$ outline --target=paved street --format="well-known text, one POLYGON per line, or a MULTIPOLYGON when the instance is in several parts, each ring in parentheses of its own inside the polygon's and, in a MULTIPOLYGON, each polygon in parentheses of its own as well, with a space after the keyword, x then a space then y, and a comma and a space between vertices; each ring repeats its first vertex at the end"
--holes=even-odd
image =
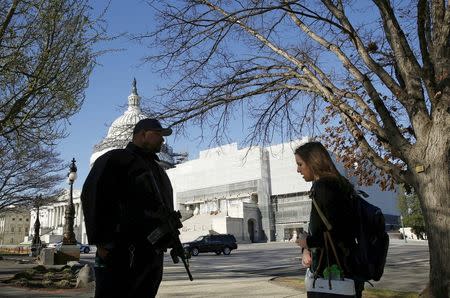
MULTIPOLYGON (((229 256, 217 256, 213 253, 205 253, 191 259, 190 265, 192 274, 196 280, 209 280, 218 279, 240 283, 243 278, 263 278, 267 280, 274 277, 292 276, 303 276, 305 271, 301 267, 299 250, 297 246, 291 243, 266 243, 262 244, 243 244, 229 256)), ((393 290, 418 291, 424 288, 423 282, 427 280, 429 271, 428 254, 428 248, 426 242, 410 241, 406 244, 401 240, 391 240, 385 272, 381 280, 373 283, 375 288, 388 288, 393 290)), ((187 276, 184 271, 183 266, 173 264, 167 257, 163 283, 174 284, 173 281, 187 280, 187 276)))
MULTIPOLYGON (((269 280, 275 277, 302 277, 305 271, 301 269, 299 249, 294 243, 263 243, 261 244, 242 244, 228 256, 221 255, 217 256, 213 253, 205 253, 191 259, 190 266, 194 281, 190 282, 181 264, 173 264, 170 257, 166 254, 164 276, 158 297, 174 297, 178 296, 191 297, 226 297, 239 296, 262 297, 305 297, 303 293, 274 284, 269 280)), ((428 248, 426 242, 410 241, 406 244, 401 240, 391 240, 387 263, 382 281, 373 284, 378 288, 387 288, 395 290, 414 291, 421 291, 428 276, 428 248)), ((92 297, 92 292, 69 291, 54 293, 54 295, 45 294, 41 291, 26 291, 22 290, 14 291, 10 290, 7 296, 0 292, 0 297, 92 297)), ((82 262, 93 264, 94 254, 82 255, 82 262)), ((9 268, 0 268, 3 276, 9 268)), ((0 291, 6 291, 6 287, 0 287, 0 291)))
POLYGON ((378 288, 386 288, 394 290, 409 291, 420 291, 424 289, 429 276, 429 258, 428 243, 424 241, 410 240, 405 244, 404 240, 392 240, 389 249, 387 261, 383 276, 379 282, 375 282, 374 286, 378 288))
MULTIPOLYGON (((245 277, 265 277, 268 279, 275 276, 298 276, 303 275, 300 265, 300 256, 298 247, 294 244, 290 243, 263 243, 261 244, 242 244, 228 256, 222 255, 217 256, 213 253, 204 253, 190 259, 191 271, 195 279, 215 278, 229 279, 245 277)), ((184 276, 184 266, 173 264, 169 258, 166 258, 166 264, 164 276, 164 280, 174 280, 184 276)))

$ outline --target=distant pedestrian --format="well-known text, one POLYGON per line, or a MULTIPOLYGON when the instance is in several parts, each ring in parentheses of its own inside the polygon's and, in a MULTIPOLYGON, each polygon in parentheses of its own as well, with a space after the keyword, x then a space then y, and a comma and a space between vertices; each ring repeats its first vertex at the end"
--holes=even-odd
MULTIPOLYGON (((309 142, 298 147, 295 151, 295 157, 297 165, 297 172, 301 174, 306 182, 313 182, 311 190, 311 197, 315 202, 332 227, 330 234, 332 239, 336 246, 338 259, 343 266, 343 273, 345 277, 353 277, 346 264, 349 252, 354 242, 353 232, 355 228, 356 219, 352 211, 352 206, 350 200, 350 194, 353 190, 353 187, 348 180, 339 173, 334 164, 326 148, 319 142, 309 142)), ((324 232, 328 231, 315 205, 312 204, 310 216, 309 229, 309 233, 301 236, 297 241, 303 252, 302 259, 302 263, 304 267, 308 267, 313 272, 319 270, 318 276, 323 276, 324 270, 327 266, 322 263, 319 269, 319 259, 321 252, 325 250, 324 232)), ((355 282, 356 297, 361 297, 364 286, 364 282, 355 282)), ((327 294, 307 292, 308 297, 328 297, 327 294)), ((337 264, 333 253, 329 253, 329 264, 337 264)), ((324 256, 322 262, 326 262, 326 257, 324 256)))
POLYGON ((165 248, 170 247, 169 239, 163 239, 161 244, 155 247, 147 240, 147 236, 161 225, 161 204, 165 205, 166 209, 173 211, 173 193, 170 181, 164 170, 158 163, 159 159, 156 153, 160 152, 165 137, 172 133, 171 128, 163 128, 158 120, 147 118, 139 121, 134 128, 132 141, 123 149, 118 149, 107 152, 96 160, 84 184, 81 197, 89 243, 97 246, 95 270, 96 286, 95 297, 155 297, 157 293, 163 274, 163 253, 165 248))

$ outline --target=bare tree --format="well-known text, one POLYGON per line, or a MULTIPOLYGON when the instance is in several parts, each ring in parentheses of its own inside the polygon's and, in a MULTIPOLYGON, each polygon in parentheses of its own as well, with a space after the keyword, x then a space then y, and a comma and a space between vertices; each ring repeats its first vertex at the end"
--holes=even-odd
POLYGON ((150 1, 158 16, 158 27, 152 32, 135 37, 142 42, 151 42, 157 53, 146 58, 163 73, 175 79, 161 90, 161 96, 152 103, 152 109, 182 131, 187 122, 216 131, 216 138, 221 138, 228 125, 239 113, 250 120, 252 131, 246 140, 251 143, 270 141, 273 137, 292 138, 306 132, 320 135, 347 167, 351 167, 364 183, 379 183, 383 188, 392 187, 393 183, 404 183, 414 188, 419 197, 429 236, 430 258, 430 282, 434 297, 448 297, 450 283, 449 180, 450 138, 450 10, 448 1, 395 1, 395 5, 388 0, 358 1, 331 0, 313 1, 267 1, 179 0, 166 4, 150 1), (372 173, 374 165, 382 174, 382 179, 372 173))
POLYGON ((94 65, 97 52, 93 52, 93 45, 105 37, 101 19, 93 19, 87 0, 52 1, 38 0, 0 0, 0 138, 13 143, 18 139, 23 138, 39 143, 52 144, 54 140, 64 136, 64 128, 69 117, 79 111, 84 99, 84 91, 87 87, 89 77, 94 65))
POLYGON ((62 178, 57 172, 62 169, 58 155, 54 150, 55 141, 65 136, 65 130, 69 117, 78 112, 84 100, 84 91, 87 87, 89 76, 95 64, 95 59, 101 52, 95 52, 93 48, 96 43, 107 39, 101 15, 94 19, 88 0, 0 0, 0 212, 9 205, 21 206, 31 203, 38 193, 51 198, 59 192, 58 185, 62 178))
POLYGON ((27 208, 31 208, 38 204, 43 205, 43 202, 49 203, 57 198, 62 192, 59 186, 64 176, 60 174, 61 170, 67 169, 67 165, 63 164, 58 155, 52 148, 25 142, 9 150, 4 154, 0 160, 0 213, 10 210, 17 210, 23 207, 27 208), (14 205, 14 209, 7 208, 14 205), (35 200, 40 196, 39 202, 35 200))

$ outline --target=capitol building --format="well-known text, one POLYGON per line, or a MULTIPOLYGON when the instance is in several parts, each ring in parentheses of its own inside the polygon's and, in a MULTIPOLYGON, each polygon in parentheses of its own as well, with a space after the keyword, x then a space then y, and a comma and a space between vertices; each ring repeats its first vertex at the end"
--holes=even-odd
MULTIPOLYGON (((99 156, 111 150, 119 148, 123 148, 131 141, 133 128, 138 121, 148 117, 142 112, 140 103, 141 99, 137 92, 136 80, 133 80, 132 89, 131 93, 128 97, 128 105, 127 109, 121 116, 114 120, 108 130, 106 137, 94 146, 92 155, 89 162, 91 167, 99 156)), ((40 229, 41 240, 46 243, 52 243, 62 240, 63 230, 65 219, 65 211, 68 206, 69 194, 67 190, 54 204, 41 207, 39 211, 40 229)), ((74 230, 75 236, 77 240, 83 243, 87 243, 87 239, 80 197, 81 191, 74 189, 73 194, 73 201, 75 209, 74 230)), ((187 154, 182 154, 174 153, 171 147, 164 143, 161 151, 158 155, 161 161, 160 163, 163 168, 168 169, 187 158, 187 154)), ((36 212, 32 209, 30 220, 30 228, 29 235, 25 237, 25 242, 30 242, 33 236, 34 230, 33 226, 36 220, 36 212)))
MULTIPOLYGON (((248 148, 241 148, 235 143, 200 151, 198 159, 187 160, 187 155, 174 153, 170 146, 165 145, 159 154, 161 164, 166 170, 174 188, 174 205, 183 215, 183 226, 180 237, 182 242, 192 240, 199 236, 214 233, 232 233, 240 243, 275 241, 288 241, 295 238, 303 230, 307 230, 311 205, 308 195, 311 183, 305 181, 296 171, 294 152, 295 148, 310 139, 306 137, 295 141, 265 147, 259 146, 248 148)), ((91 166, 99 156, 115 148, 124 148, 131 139, 134 125, 140 120, 147 117, 140 109, 140 98, 134 80, 131 93, 128 97, 128 109, 112 123, 105 138, 94 146, 90 162, 91 166)), ((41 240, 48 243, 62 240, 65 211, 69 198, 67 194, 60 197, 57 203, 40 208, 41 240)), ((369 201, 382 209, 388 224, 397 224, 399 214, 395 192, 383 191, 377 185, 359 188, 369 194, 369 201)), ((80 191, 74 190, 75 222, 74 232, 78 241, 87 244, 87 239, 80 199, 80 191)), ((31 215, 28 241, 32 239, 33 227, 37 215, 32 210, 31 215)), ((337 164, 341 173, 346 174, 345 169, 337 164)))

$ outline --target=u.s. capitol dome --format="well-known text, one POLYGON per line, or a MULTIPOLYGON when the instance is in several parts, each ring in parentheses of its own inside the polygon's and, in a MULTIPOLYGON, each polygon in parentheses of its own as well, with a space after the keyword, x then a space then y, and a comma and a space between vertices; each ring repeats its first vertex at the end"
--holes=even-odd
MULTIPOLYGON (((128 108, 122 115, 115 120, 113 122, 108 130, 107 136, 100 142, 94 146, 94 149, 90 159, 90 165, 91 167, 98 157, 111 150, 121 148, 125 148, 132 138, 132 132, 135 125, 138 121, 150 117, 141 111, 140 102, 141 98, 138 94, 136 85, 136 81, 134 78, 131 93, 128 97, 128 108)), ((158 156, 161 161, 161 165, 165 168, 171 168, 177 163, 186 158, 185 154, 178 154, 174 153, 171 147, 164 143, 158 156)))

